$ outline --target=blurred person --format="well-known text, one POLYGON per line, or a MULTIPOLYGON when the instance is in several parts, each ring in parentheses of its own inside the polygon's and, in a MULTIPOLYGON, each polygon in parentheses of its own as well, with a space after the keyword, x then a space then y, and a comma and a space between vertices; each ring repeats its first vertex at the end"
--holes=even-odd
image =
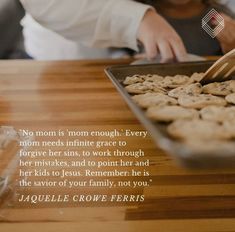
POLYGON ((20 20, 22 19, 24 15, 24 11, 19 1, 15 0, 1 0, 0 5, 0 32, 1 30, 0 39, 0 59, 14 59, 25 58, 24 48, 23 45, 22 28, 20 24, 20 20))
POLYGON ((215 1, 218 3, 218 2, 225 6, 226 6, 226 8, 230 10, 230 14, 226 14, 222 13, 222 15, 225 21, 225 26, 224 30, 222 30, 220 34, 218 34, 217 38, 220 42, 221 46, 223 52, 226 53, 235 48, 235 22, 234 18, 235 10, 235 1, 233 0, 220 0, 215 1))
MULTIPOLYGON (((125 50, 119 50, 117 55, 117 50, 112 48, 128 48, 137 51, 139 42, 145 46, 147 42, 145 33, 149 34, 155 31, 153 36, 156 37, 156 41, 163 41, 169 38, 172 46, 173 54, 177 60, 183 60, 187 54, 181 39, 172 27, 159 15, 155 11, 151 6, 129 0, 39 0, 21 0, 25 8, 28 13, 22 23, 24 27, 25 44, 28 54, 36 59, 75 59, 98 58, 109 58, 115 56, 121 56, 127 53, 125 50)), ((146 46, 146 50, 148 58, 154 58, 156 54, 150 47, 146 46)), ((163 45, 161 53, 164 61, 170 58, 164 50, 163 45)))
POLYGON ((155 8, 160 15, 174 28, 181 38, 188 52, 191 53, 203 56, 212 55, 221 55, 235 48, 235 20, 231 18, 234 17, 234 14, 226 4, 231 4, 229 0, 222 3, 224 4, 219 4, 219 1, 205 0, 200 1, 198 0, 138 0, 138 2, 147 3, 155 8), (202 18, 213 8, 220 12, 223 17, 225 21, 225 28, 218 34, 217 38, 212 38, 203 30, 201 26, 202 18))
MULTIPOLYGON (((226 51, 231 48, 224 49, 221 43, 225 44, 225 41, 215 40, 211 39, 201 28, 201 20, 204 15, 211 6, 211 1, 177 0, 157 0, 153 1, 149 0, 138 1, 124 0, 97 0, 21 0, 28 13, 22 23, 24 27, 25 44, 28 54, 36 59, 80 59, 120 57, 126 54, 134 54, 124 49, 115 49, 118 48, 127 48, 137 52, 140 44, 144 47, 144 50, 148 59, 152 59, 160 53, 163 62, 175 59, 179 61, 185 60, 186 54, 185 45, 188 51, 200 55, 218 55, 222 54, 222 50, 226 51), (196 39, 197 32, 200 32, 201 39, 196 39), (191 32, 196 29, 194 36, 190 36, 191 32)), ((223 7, 219 10, 224 11, 225 7, 223 7)), ((233 45, 233 41, 229 46, 233 45)))

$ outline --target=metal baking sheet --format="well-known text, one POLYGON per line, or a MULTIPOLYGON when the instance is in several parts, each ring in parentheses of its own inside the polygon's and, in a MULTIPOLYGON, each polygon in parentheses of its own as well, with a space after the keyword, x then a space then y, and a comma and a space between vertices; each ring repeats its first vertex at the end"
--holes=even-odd
POLYGON ((182 142, 173 139, 166 133, 166 124, 154 122, 146 117, 145 111, 135 104, 131 98, 131 96, 125 89, 122 83, 127 76, 138 74, 158 74, 163 76, 180 74, 185 75, 191 75, 195 72, 204 72, 214 63, 211 61, 204 61, 202 62, 191 62, 175 64, 160 64, 138 65, 113 66, 105 69, 105 72, 136 116, 149 132, 157 146, 164 150, 184 166, 191 168, 208 168, 235 167, 235 141, 233 146, 226 150, 220 149, 204 150, 196 149, 182 142))

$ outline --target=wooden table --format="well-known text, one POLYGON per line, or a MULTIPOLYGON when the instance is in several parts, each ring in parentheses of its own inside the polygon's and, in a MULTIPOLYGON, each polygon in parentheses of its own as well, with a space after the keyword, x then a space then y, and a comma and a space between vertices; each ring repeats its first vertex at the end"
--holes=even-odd
MULTIPOLYGON (((123 204, 119 206, 107 205, 103 206, 97 205, 58 208, 45 206, 40 208, 34 207, 19 207, 15 205, 6 205, 0 210, 2 222, 0 226, 0 231, 108 231, 147 231, 180 232, 185 231, 230 232, 235 231, 235 170, 219 170, 197 171, 187 170, 177 166, 172 159, 154 145, 151 138, 147 138, 141 145, 151 161, 151 177, 154 181, 150 187, 138 190, 146 195, 146 202, 129 205, 123 204)), ((0 125, 11 125, 17 129, 26 128, 31 130, 42 129, 74 128, 85 129, 109 130, 113 128, 118 128, 138 130, 144 130, 135 117, 104 73, 104 68, 110 65, 128 63, 128 60, 101 60, 97 61, 42 62, 28 61, 0 61, 0 125)), ((132 147, 138 147, 140 140, 129 141, 132 147)))

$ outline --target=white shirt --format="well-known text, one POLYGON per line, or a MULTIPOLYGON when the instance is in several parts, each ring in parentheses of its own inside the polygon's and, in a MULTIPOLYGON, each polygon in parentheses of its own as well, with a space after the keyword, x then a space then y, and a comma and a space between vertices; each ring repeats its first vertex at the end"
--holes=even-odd
MULTIPOLYGON (((21 0, 27 12, 26 16, 22 21, 26 50, 29 55, 36 59, 41 60, 81 59, 110 58, 122 56, 122 53, 117 54, 110 51, 107 47, 126 47, 137 50, 137 43, 136 36, 139 24, 143 17, 149 6, 135 2, 131 0, 21 0)), ((235 13, 235 0, 217 0, 218 2, 226 5, 235 13)))
POLYGON ((24 29, 25 45, 27 53, 34 58, 40 60, 75 59, 98 58, 106 58, 114 56, 107 47, 127 47, 138 51, 136 38, 139 25, 145 13, 150 7, 146 5, 129 0, 20 0, 28 13, 22 22, 24 29))

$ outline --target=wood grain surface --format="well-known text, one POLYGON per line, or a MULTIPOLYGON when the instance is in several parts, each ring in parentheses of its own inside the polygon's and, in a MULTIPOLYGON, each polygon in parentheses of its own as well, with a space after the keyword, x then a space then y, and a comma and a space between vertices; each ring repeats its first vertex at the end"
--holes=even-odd
MULTIPOLYGON (((142 148, 151 162, 150 168, 152 183, 149 187, 134 189, 118 189, 115 193, 127 193, 145 194, 146 200, 141 203, 104 204, 64 205, 54 205, 30 206, 14 202, 14 194, 1 205, 0 214, 0 231, 105 231, 151 231, 174 232, 183 231, 194 232, 198 231, 217 232, 235 232, 235 170, 189 170, 179 167, 170 157, 155 146, 149 136, 145 141, 138 138, 128 139, 129 148, 142 148)), ((104 73, 104 68, 111 65, 128 63, 130 60, 95 60, 91 61, 41 62, 31 61, 0 61, 0 125, 9 125, 17 129, 42 130, 72 129, 83 130, 105 130, 120 129, 145 130, 130 110, 104 73)), ((37 193, 43 191, 47 193, 48 189, 21 189, 17 186, 13 186, 12 192, 37 193)), ((99 192, 111 195, 115 190, 103 189, 92 190, 88 188, 75 190, 80 193, 99 192)), ((55 189, 49 191, 62 193, 66 190, 55 189)))

